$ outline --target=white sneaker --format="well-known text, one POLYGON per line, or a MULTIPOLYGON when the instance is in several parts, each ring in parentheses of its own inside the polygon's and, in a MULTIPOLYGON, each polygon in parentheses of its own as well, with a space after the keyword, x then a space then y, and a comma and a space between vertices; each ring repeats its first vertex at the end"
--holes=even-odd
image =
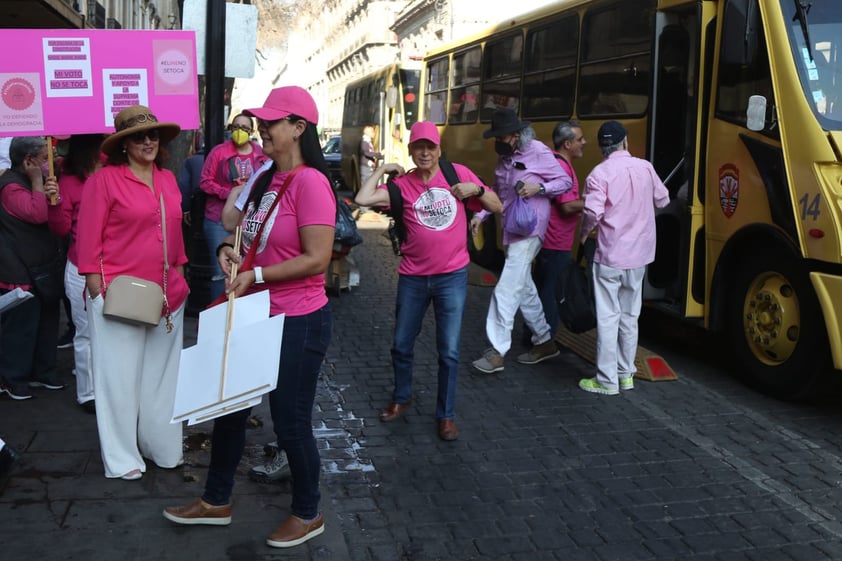
POLYGON ((290 468, 285 454, 283 451, 275 449, 272 458, 264 464, 256 466, 250 469, 248 473, 249 479, 263 483, 288 479, 291 475, 290 468))

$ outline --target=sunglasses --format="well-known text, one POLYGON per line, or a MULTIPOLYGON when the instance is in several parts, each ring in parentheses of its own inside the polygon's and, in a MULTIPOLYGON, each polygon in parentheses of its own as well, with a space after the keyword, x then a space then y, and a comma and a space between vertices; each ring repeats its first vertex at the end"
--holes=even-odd
POLYGON ((241 130, 249 134, 253 132, 253 130, 250 126, 246 125, 238 124, 232 124, 230 127, 231 130, 241 130))
POLYGON ((159 140, 159 131, 156 129, 152 129, 147 131, 142 131, 134 133, 128 136, 129 140, 136 143, 143 143, 147 137, 150 141, 154 142, 159 140))
POLYGON ((294 121, 288 117, 284 117, 284 118, 268 121, 261 119, 257 118, 258 127, 261 128, 267 129, 278 123, 282 121, 287 121, 291 123, 294 121))

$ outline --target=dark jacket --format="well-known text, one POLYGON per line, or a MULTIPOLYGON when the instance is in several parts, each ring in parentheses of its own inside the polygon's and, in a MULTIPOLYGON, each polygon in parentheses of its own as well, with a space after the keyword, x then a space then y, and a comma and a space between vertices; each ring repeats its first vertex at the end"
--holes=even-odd
POLYGON ((201 192, 200 187, 200 180, 205 158, 204 150, 200 150, 185 160, 182 165, 177 175, 177 182, 181 192, 182 198, 181 205, 183 213, 191 211, 191 202, 192 198, 201 192))
MULTIPOLYGON (((59 238, 51 232, 47 223, 33 224, 19 219, 9 214, 0 203, 0 282, 15 284, 31 284, 31 278, 29 272, 30 267, 46 265, 63 257, 59 238)), ((5 172, 0 178, 0 193, 8 184, 17 184, 32 190, 29 178, 15 169, 5 172)))

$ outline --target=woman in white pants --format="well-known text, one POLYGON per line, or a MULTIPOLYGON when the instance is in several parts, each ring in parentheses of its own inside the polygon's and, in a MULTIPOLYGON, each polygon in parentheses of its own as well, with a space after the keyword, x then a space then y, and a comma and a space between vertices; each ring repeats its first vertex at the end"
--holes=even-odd
POLYGON ((181 195, 174 175, 161 166, 166 154, 161 146, 178 134, 179 126, 173 123, 161 123, 145 106, 132 106, 121 111, 115 118, 116 132, 103 141, 102 150, 108 157, 107 163, 89 179, 83 195, 78 224, 78 270, 86 276, 88 318, 90 329, 98 427, 106 478, 139 479, 146 470, 145 457, 164 469, 175 467, 182 462, 182 425, 170 423, 174 399, 182 340, 183 307, 189 291, 182 270, 186 261, 181 226, 181 195), (122 275, 132 276, 160 285, 165 296, 160 318, 155 326, 129 324, 103 315, 105 301, 116 296, 109 290, 115 278, 122 275))
POLYGON ((62 208, 61 226, 64 234, 69 236, 69 242, 64 280, 65 292, 71 306, 71 318, 76 332, 73 340, 74 358, 74 372, 76 380, 77 401, 86 412, 95 413, 95 394, 91 369, 91 359, 90 340, 84 292, 86 279, 78 274, 77 226, 80 205, 85 182, 102 164, 100 146, 103 140, 103 134, 85 134, 70 136, 68 151, 62 162, 62 172, 59 183, 60 204, 62 208))

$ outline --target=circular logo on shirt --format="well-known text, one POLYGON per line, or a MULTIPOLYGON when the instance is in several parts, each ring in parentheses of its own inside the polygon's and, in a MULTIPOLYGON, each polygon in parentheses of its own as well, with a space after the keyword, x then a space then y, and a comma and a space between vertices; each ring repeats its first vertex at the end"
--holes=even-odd
POLYGON ((35 100, 35 90, 32 84, 28 80, 21 78, 13 78, 6 81, 0 89, 0 94, 4 103, 13 110, 22 111, 27 109, 32 105, 35 100))
POLYGON ((420 196, 414 204, 414 208, 418 222, 430 229, 437 230, 444 230, 451 226, 456 218, 456 206, 457 202, 455 198, 448 190, 439 188, 433 188, 428 190, 420 196))

